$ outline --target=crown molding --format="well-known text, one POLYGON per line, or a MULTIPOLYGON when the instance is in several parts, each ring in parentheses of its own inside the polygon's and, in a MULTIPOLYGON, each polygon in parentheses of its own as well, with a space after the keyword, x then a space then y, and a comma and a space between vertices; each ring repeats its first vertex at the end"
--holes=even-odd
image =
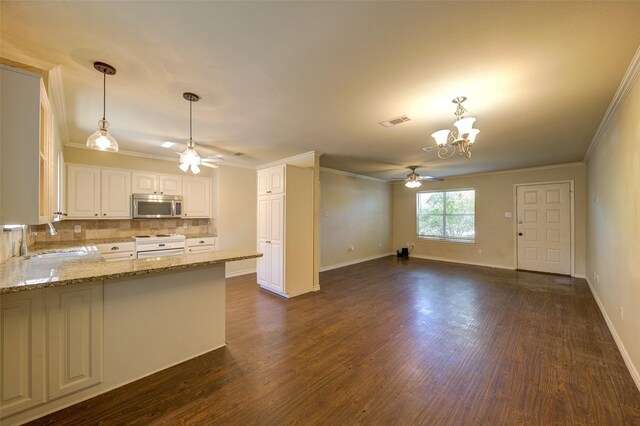
POLYGON ((640 47, 639 47, 630 63, 616 92, 585 154, 584 161, 587 162, 593 152, 597 147, 603 135, 605 130, 622 105, 625 101, 629 93, 634 86, 640 75, 640 47))
POLYGON ((255 167, 256 170, 267 168, 284 164, 291 164, 299 162, 309 161, 315 164, 316 160, 324 153, 317 151, 311 151, 282 159, 260 165, 255 167))
POLYGON ((358 178, 361 179, 367 180, 384 183, 388 183, 389 181, 382 179, 353 173, 324 167, 320 167, 320 171, 322 171, 340 175, 358 178))
POLYGON ((49 82, 50 94, 49 98, 52 103, 61 139, 63 145, 69 145, 69 136, 65 108, 63 83, 62 76, 62 71, 60 66, 55 66, 49 73, 49 82))

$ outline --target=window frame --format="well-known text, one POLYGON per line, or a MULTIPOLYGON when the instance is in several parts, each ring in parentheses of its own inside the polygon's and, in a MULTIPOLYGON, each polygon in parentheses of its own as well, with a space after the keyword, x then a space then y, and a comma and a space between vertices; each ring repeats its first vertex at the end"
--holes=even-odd
MULTIPOLYGON (((436 190, 426 190, 416 192, 416 223, 415 227, 417 239, 431 241, 437 241, 467 244, 475 244, 477 235, 476 220, 476 212, 477 208, 476 197, 476 188, 454 188, 456 189, 436 190), (472 238, 468 239, 464 238, 450 238, 446 237, 446 226, 447 222, 446 203, 446 193, 451 192, 459 192, 462 191, 474 191, 473 216, 473 229, 474 233, 472 238), (419 201, 420 195, 425 193, 439 193, 443 194, 443 211, 442 215, 438 214, 424 214, 421 216, 442 216, 443 220, 443 236, 433 236, 421 235, 419 231, 420 219, 420 205, 419 201)), ((448 216, 471 216, 468 214, 451 214, 448 216)))

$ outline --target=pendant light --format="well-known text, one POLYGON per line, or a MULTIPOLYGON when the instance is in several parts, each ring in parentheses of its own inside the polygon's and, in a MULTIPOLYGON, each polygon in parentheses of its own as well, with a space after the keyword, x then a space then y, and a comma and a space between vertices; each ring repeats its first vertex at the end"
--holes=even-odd
MULTIPOLYGON (((451 158, 457 151, 460 155, 464 155, 467 159, 471 158, 471 150, 477 136, 480 131, 472 127, 476 119, 473 117, 463 117, 467 111, 462 104, 468 99, 463 96, 453 98, 452 102, 457 105, 454 114, 456 118, 453 124, 457 129, 458 132, 445 129, 434 132, 431 136, 435 139, 438 150, 438 158, 445 159, 451 158)), ((422 149, 428 152, 431 151, 432 147, 425 147, 422 149)))
POLYGON ((94 62, 94 68, 103 74, 103 115, 102 119, 98 121, 98 127, 97 131, 89 136, 87 140, 86 145, 88 148, 105 151, 118 152, 118 143, 108 130, 109 124, 105 117, 106 107, 106 75, 115 75, 116 71, 115 68, 108 64, 101 62, 94 62))
POLYGON ((184 99, 189 100, 190 110, 190 135, 187 149, 181 154, 179 161, 180 165, 179 167, 184 173, 191 167, 191 172, 197 175, 200 171, 199 167, 202 163, 202 159, 195 149, 192 137, 192 104, 200 99, 198 95, 186 91, 183 95, 184 99))

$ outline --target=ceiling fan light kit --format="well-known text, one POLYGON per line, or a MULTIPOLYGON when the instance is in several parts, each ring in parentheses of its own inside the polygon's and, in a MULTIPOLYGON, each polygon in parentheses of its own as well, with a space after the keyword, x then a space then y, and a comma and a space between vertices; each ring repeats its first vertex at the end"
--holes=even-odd
MULTIPOLYGON (((468 99, 462 95, 451 100, 457 105, 454 114, 456 118, 455 122, 453 123, 457 130, 452 131, 448 129, 445 129, 434 132, 431 136, 435 139, 438 149, 438 158, 445 159, 452 157, 457 151, 460 155, 464 155, 467 159, 471 158, 471 149, 479 132, 479 130, 472 127, 477 118, 471 117, 463 117, 467 111, 462 104, 468 99)), ((422 149, 428 151, 430 147, 426 147, 422 149)))
POLYGON ((190 135, 187 149, 180 155, 179 162, 179 167, 184 173, 190 168, 192 173, 197 174, 201 172, 199 167, 202 163, 201 157, 195 149, 192 137, 192 104, 200 99, 198 95, 186 91, 183 95, 184 99, 189 100, 190 112, 190 135))
POLYGON ((114 152, 118 152, 118 143, 108 130, 109 124, 105 117, 106 109, 106 75, 115 75, 116 71, 114 67, 108 64, 101 62, 94 62, 94 68, 103 74, 103 115, 102 119, 98 121, 98 129, 92 134, 88 138, 86 142, 86 146, 91 149, 114 152))
POLYGON ((414 171, 418 167, 416 166, 409 166, 409 169, 411 169, 411 173, 409 173, 405 179, 405 186, 409 188, 417 188, 421 186, 421 182, 422 178, 419 174, 414 171))

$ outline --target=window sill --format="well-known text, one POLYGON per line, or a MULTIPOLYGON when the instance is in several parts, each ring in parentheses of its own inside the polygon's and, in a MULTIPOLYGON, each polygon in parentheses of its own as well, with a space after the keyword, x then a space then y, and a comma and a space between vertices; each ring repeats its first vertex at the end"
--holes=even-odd
POLYGON ((469 240, 451 239, 435 238, 423 237, 417 236, 416 239, 420 241, 429 242, 454 243, 453 244, 475 245, 476 244, 475 240, 469 240))

